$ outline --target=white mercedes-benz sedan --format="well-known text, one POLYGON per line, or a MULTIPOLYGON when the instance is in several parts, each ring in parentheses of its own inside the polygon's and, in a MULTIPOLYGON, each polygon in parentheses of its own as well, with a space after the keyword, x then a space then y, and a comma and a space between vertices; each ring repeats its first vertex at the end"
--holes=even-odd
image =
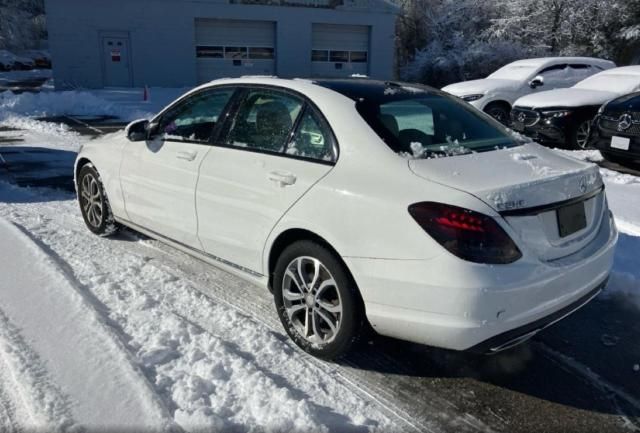
POLYGON ((292 80, 256 77, 213 81, 184 95, 151 119, 132 122, 125 130, 85 144, 77 158, 75 172, 79 203, 87 227, 98 235, 110 235, 123 225, 162 241, 274 292, 276 309, 287 333, 301 348, 328 360, 346 354, 370 326, 380 334, 443 348, 493 353, 520 343, 589 302, 604 286, 611 268, 617 235, 598 168, 516 137, 495 120, 454 97, 429 87, 371 80, 292 80))

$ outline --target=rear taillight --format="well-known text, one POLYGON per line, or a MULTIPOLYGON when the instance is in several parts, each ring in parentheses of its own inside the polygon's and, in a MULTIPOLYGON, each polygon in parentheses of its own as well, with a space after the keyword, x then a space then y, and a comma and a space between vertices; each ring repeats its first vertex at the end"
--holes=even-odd
POLYGON ((491 264, 503 264, 512 263, 523 256, 513 241, 494 219, 486 215, 467 209, 435 202, 423 202, 414 204, 409 207, 409 212, 419 225, 433 238, 451 253, 465 260, 478 263, 491 264))

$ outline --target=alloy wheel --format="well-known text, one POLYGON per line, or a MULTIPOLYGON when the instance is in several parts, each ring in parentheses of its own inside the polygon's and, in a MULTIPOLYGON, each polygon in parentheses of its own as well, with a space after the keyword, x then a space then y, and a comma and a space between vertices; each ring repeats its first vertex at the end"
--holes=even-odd
POLYGON ((588 141, 590 132, 590 126, 591 128, 590 122, 586 121, 586 122, 581 123, 576 131, 576 144, 579 149, 587 149, 588 145, 588 141))
POLYGON ((87 173, 82 179, 80 191, 80 203, 87 220, 91 226, 98 228, 102 224, 103 218, 103 201, 98 181, 93 174, 87 173))
POLYGON ((304 256, 293 259, 287 267, 283 278, 282 291, 283 305, 288 318, 294 329, 303 339, 315 345, 324 345, 332 342, 339 333, 342 321, 343 307, 337 284, 330 272, 318 259, 312 257, 304 256))

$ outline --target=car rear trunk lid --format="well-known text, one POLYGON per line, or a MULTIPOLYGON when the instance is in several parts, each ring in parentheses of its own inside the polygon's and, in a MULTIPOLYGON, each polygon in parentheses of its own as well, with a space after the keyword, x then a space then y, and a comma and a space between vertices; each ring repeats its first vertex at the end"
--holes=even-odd
POLYGON ((525 145, 507 149, 442 158, 410 160, 409 166, 413 173, 420 177, 472 194, 503 215, 523 243, 543 260, 549 261, 570 255, 586 245, 596 236, 606 204, 602 193, 603 183, 596 165, 574 159, 531 142, 525 145), (561 228, 567 221, 581 216, 584 221, 561 228), (584 214, 576 216, 576 212, 581 213, 581 205, 576 203, 584 203, 584 214))

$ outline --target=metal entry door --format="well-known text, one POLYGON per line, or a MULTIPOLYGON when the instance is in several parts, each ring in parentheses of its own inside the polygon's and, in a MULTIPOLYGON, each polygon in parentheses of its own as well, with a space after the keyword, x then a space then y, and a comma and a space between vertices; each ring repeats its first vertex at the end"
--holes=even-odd
POLYGON ((102 37, 104 73, 104 85, 107 87, 127 87, 131 86, 130 62, 130 45, 128 37, 102 37))

